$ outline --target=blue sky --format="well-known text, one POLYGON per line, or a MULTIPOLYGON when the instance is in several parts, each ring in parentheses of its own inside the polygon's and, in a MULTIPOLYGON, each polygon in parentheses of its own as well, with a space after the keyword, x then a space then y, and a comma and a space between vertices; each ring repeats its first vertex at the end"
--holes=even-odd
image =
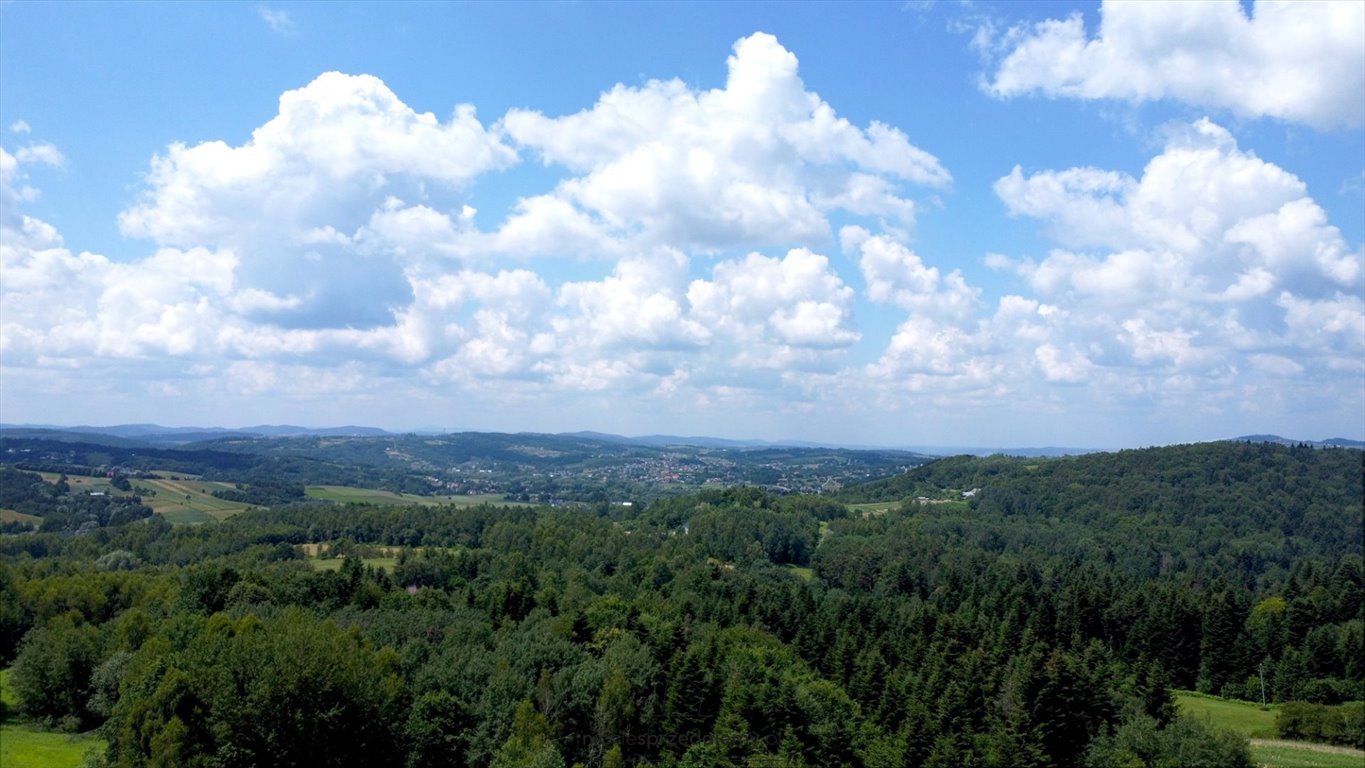
POLYGON ((1365 3, 862 3, 66 4, 0 3, 0 249, 0 421, 25 423, 362 424, 396 428, 675 433, 889 445, 940 444, 1134 446, 1273 432, 1303 437, 1365 436, 1365 3))

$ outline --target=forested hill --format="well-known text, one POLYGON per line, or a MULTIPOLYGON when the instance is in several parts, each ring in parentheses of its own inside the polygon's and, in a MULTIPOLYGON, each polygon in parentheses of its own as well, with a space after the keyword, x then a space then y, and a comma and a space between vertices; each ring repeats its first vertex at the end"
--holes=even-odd
MULTIPOLYGON (((1361 550, 1362 465, 1360 452, 1215 443, 1067 459, 948 459, 870 488, 907 501, 848 508, 823 495, 778 494, 754 487, 714 488, 639 505, 517 506, 282 505, 246 511, 218 524, 174 526, 159 517, 115 521, 83 531, 45 530, 0 534, 0 653, 24 718, 71 730, 98 728, 108 748, 88 765, 272 765, 508 768, 524 766, 960 768, 1093 768, 1185 766, 1253 768, 1246 740, 1177 712, 1172 686, 1255 701, 1294 703, 1324 739, 1365 746, 1365 570, 1361 550)), ((13 471, 8 482, 38 501, 52 483, 13 471)))
MULTIPOLYGON (((1268 442, 1221 441, 1054 458, 1003 456, 956 456, 929 463, 897 476, 848 487, 839 497, 849 503, 901 500, 948 490, 1024 484, 1030 492, 1058 498, 1063 490, 1075 491, 1077 485, 1087 490, 1140 480, 1150 487, 1143 490, 1157 494, 1200 486, 1219 488, 1253 485, 1259 488, 1282 486, 1291 474, 1296 487, 1312 486, 1312 490, 1359 502, 1365 452, 1344 448, 1313 449, 1304 445, 1289 446, 1268 442)), ((1133 485, 1126 485, 1121 489, 1112 489, 1108 495, 1121 495, 1133 485)))
POLYGON ((1313 553, 1329 556, 1361 551, 1362 500, 1365 496, 1365 453, 1358 450, 1291 447, 1268 443, 1213 442, 1049 459, 1005 457, 952 457, 921 466, 900 475, 847 488, 839 497, 844 502, 905 501, 931 504, 951 500, 967 501, 979 517, 1001 516, 1022 519, 1047 519, 1094 526, 1097 533, 1136 527, 1169 526, 1192 529, 1214 526, 1217 532, 1231 537, 1274 538, 1281 535, 1310 542, 1313 553))

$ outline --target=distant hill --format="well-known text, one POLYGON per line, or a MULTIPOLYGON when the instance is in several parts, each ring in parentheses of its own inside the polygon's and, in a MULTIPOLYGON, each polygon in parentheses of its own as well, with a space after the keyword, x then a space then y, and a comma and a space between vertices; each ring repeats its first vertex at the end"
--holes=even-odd
POLYGON ((839 448, 854 450, 905 450, 914 453, 908 449, 888 448, 881 446, 846 445, 812 441, 790 440, 779 441, 757 440, 744 440, 698 436, 659 435, 624 436, 590 431, 559 434, 565 437, 575 437, 617 443, 655 447, 684 446, 704 448, 734 449, 738 450, 776 448, 816 448, 820 449, 839 448))
POLYGON ((1091 448, 1050 446, 1009 448, 973 446, 892 446, 854 445, 798 440, 769 441, 765 440, 743 440, 698 436, 656 435, 626 436, 589 431, 560 434, 566 437, 577 437, 616 443, 657 447, 680 446, 742 450, 777 448, 833 448, 864 451, 892 451, 903 452, 926 458, 959 455, 974 455, 979 456, 1000 455, 1030 457, 1049 457, 1079 455, 1097 452, 1103 449, 1091 448))
POLYGON ((379 428, 349 425, 345 426, 321 428, 314 428, 286 425, 262 425, 251 427, 247 427, 237 431, 260 435, 276 437, 289 436, 360 437, 358 436, 378 437, 396 434, 379 428))
POLYGON ((1198 443, 1057 458, 988 457, 958 456, 932 462, 895 476, 847 486, 835 497, 846 503, 891 502, 924 498, 931 505, 951 501, 971 503, 978 513, 987 508, 1007 517, 1013 515, 1090 521, 1124 514, 1157 515, 1175 527, 1188 524, 1194 515, 1206 515, 1258 530, 1316 537, 1321 541, 1358 542, 1344 549, 1358 552, 1361 533, 1362 464, 1365 456, 1354 450, 1313 450, 1302 442, 1285 446, 1265 439, 1198 443))
MULTIPOLYGON (((73 440, 127 447, 139 445, 180 446, 226 439, 312 437, 393 437, 402 435, 381 428, 353 425, 317 428, 294 425, 259 425, 236 428, 188 426, 172 427, 145 423, 99 426, 20 425, 0 423, 0 433, 13 437, 30 436, 69 441, 73 440), (130 442, 120 443, 112 439, 122 439, 130 442)), ((840 449, 862 451, 898 451, 926 458, 957 455, 1039 457, 1076 456, 1099 452, 1105 449, 1060 446, 1004 447, 948 445, 913 445, 892 447, 864 445, 846 445, 813 441, 791 440, 775 441, 658 434, 628 436, 592 431, 561 433, 505 433, 468 431, 456 432, 417 432, 436 437, 455 434, 588 440, 596 443, 657 448, 676 446, 730 450, 745 450, 779 448, 840 449)), ((1292 439, 1272 434, 1252 434, 1230 439, 1235 442, 1272 443, 1289 446, 1304 444, 1317 448, 1339 447, 1365 450, 1365 441, 1337 437, 1321 440, 1292 439)))
MULTIPOLYGON (((169 427, 153 424, 129 424, 105 426, 80 425, 71 427, 50 425, 20 425, 0 424, 0 432, 13 437, 25 436, 24 431, 38 430, 43 437, 60 440, 65 439, 56 435, 71 435, 88 442, 99 442, 111 438, 121 438, 130 441, 127 445, 179 445, 233 437, 347 436, 382 436, 393 434, 379 428, 356 426, 313 428, 289 425, 261 425, 234 429, 219 427, 169 427)), ((105 443, 111 445, 126 445, 120 443, 105 443)))
POLYGON ((998 455, 1020 457, 1053 457, 1076 456, 1105 451, 1104 449, 1092 448, 1052 446, 1007 448, 972 446, 911 446, 908 450, 934 456, 956 456, 960 455, 985 456, 998 455))
POLYGON ((1235 442, 1270 443, 1291 446, 1305 444, 1315 448, 1327 448, 1331 447, 1359 449, 1365 449, 1365 441, 1354 440, 1345 438, 1331 438, 1324 440, 1311 440, 1291 439, 1272 434, 1258 434, 1231 438, 1235 442))
POLYGON ((566 437, 576 437, 616 443, 657 447, 665 447, 673 445, 714 448, 732 448, 739 449, 757 447, 768 447, 775 444, 766 441, 750 440, 737 440, 720 438, 665 435, 626 436, 588 431, 581 431, 572 433, 562 433, 566 437))
POLYGON ((60 443, 83 444, 131 449, 152 446, 151 442, 105 433, 80 431, 80 428, 60 428, 0 425, 0 438, 25 439, 60 443))

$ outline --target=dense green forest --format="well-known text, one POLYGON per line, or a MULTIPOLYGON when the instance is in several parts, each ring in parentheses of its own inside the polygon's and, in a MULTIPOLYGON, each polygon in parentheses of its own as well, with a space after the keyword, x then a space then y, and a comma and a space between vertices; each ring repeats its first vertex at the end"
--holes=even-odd
MULTIPOLYGON (((107 765, 682 766, 1090 767, 1199 765, 1250 768, 1246 739, 1176 713, 1173 687, 1257 701, 1294 702, 1288 726, 1340 743, 1365 745, 1365 570, 1361 555, 1365 465, 1360 451, 1218 442, 1060 459, 952 458, 845 491, 843 497, 778 495, 751 486, 712 490, 635 505, 530 508, 276 504, 213 525, 173 526, 156 516, 0 536, 0 651, 26 716, 70 730, 100 729, 107 765), (324 569, 309 545, 329 545, 342 564, 324 569)), ((0 490, 57 509, 60 489, 19 471, 3 476, 0 490)))

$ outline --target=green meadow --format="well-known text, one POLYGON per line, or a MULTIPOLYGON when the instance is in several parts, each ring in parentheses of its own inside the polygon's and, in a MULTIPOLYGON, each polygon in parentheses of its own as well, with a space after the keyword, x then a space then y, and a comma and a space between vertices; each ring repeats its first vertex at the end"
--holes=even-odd
MULTIPOLYGON (((250 505, 218 498, 211 494, 216 490, 227 490, 236 487, 230 483, 191 479, 179 474, 154 478, 136 478, 132 480, 134 491, 140 495, 144 504, 173 524, 197 524, 222 520, 248 509, 250 505)), ((74 493, 101 492, 115 494, 124 492, 114 488, 107 478, 69 475, 66 480, 74 493)), ((42 472, 45 481, 54 482, 62 476, 56 473, 42 472)))
POLYGON ((1230 700, 1189 691, 1178 691, 1176 695, 1177 703, 1182 712, 1208 722, 1218 727, 1234 731, 1249 738, 1260 739, 1276 739, 1275 721, 1278 705, 1271 705, 1265 708, 1253 703, 1230 700))
POLYGON ((849 504, 847 505, 850 510, 856 513, 866 516, 873 516, 883 514, 888 511, 899 507, 901 502, 897 501, 872 502, 849 504))
MULTIPOLYGON (((361 557, 362 563, 367 567, 371 567, 386 571, 392 572, 398 561, 398 557, 361 557)), ((308 560, 311 566, 316 571, 338 571, 344 563, 344 558, 334 558, 320 558, 308 560)))
POLYGON ((105 747, 103 740, 88 734, 68 734, 41 730, 27 723, 18 723, 9 715, 18 702, 9 684, 9 670, 0 670, 0 700, 3 704, 4 720, 0 724, 0 768, 78 768, 83 764, 87 753, 101 750, 105 747))
POLYGON ((1346 748, 1286 741, 1265 741, 1253 739, 1251 743, 1252 758, 1256 765, 1266 768, 1361 768, 1365 763, 1365 752, 1346 748))
POLYGON ((1263 707, 1254 703, 1230 700, 1189 691, 1177 691, 1176 698, 1181 711, 1219 727, 1234 731, 1249 738, 1253 762, 1263 768, 1362 768, 1365 764, 1365 752, 1347 748, 1297 741, 1277 740, 1275 726, 1278 705, 1263 707))

